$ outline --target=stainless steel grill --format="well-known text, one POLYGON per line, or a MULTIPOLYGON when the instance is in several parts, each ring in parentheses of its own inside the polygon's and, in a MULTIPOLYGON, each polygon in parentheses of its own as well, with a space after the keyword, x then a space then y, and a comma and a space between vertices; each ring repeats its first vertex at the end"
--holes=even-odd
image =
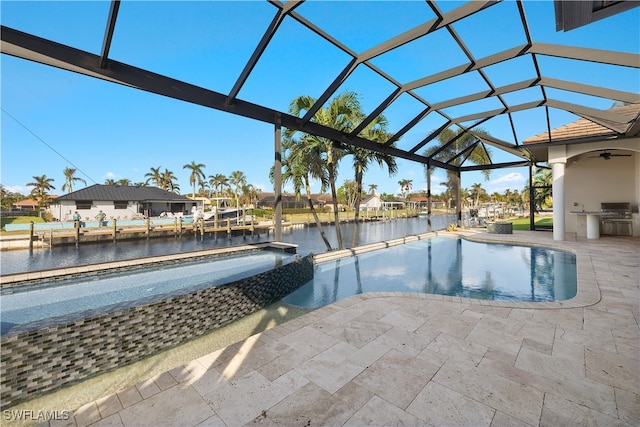
POLYGON ((629 236, 633 235, 632 224, 632 220, 631 203, 601 203, 601 220, 602 234, 607 235, 624 235, 629 236))

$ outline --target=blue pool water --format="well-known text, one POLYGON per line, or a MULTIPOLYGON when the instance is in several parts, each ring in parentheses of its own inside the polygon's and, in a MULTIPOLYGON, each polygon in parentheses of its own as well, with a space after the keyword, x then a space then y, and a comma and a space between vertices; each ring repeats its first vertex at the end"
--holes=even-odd
POLYGON ((447 237, 432 238, 316 265, 314 279, 285 298, 284 303, 311 308, 321 307, 353 295, 369 292, 417 292, 488 300, 535 301, 557 301, 573 298, 577 292, 576 255, 567 252, 538 247, 518 246, 489 243, 479 243, 447 237))
POLYGON ((103 274, 89 278, 66 280, 52 284, 32 285, 3 289, 1 295, 1 308, 2 336, 15 326, 50 319, 67 320, 85 317, 86 313, 108 312, 120 309, 192 292, 206 287, 215 286, 255 275, 294 260, 297 255, 280 252, 260 251, 249 254, 222 257, 212 260, 187 262, 171 265, 159 266, 126 272, 103 274))

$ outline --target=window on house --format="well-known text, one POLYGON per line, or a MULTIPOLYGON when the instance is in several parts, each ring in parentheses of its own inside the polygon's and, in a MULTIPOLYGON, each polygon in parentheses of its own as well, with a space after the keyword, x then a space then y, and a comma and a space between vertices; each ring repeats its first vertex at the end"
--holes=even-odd
POLYGON ((76 201, 76 209, 80 210, 83 209, 91 209, 92 205, 92 201, 91 201, 80 200, 76 201))
POLYGON ((126 201, 114 201, 114 209, 127 209, 128 205, 128 202, 126 201))

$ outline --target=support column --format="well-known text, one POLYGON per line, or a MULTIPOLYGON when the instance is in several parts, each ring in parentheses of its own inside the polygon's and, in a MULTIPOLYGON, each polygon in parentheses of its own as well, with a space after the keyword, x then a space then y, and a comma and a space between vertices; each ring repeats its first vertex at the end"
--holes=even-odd
POLYGON ((432 222, 431 213, 432 215, 431 206, 431 177, 430 164, 428 161, 427 166, 427 210, 428 226, 427 230, 428 232, 432 232, 432 222))
POLYGON ((566 161, 566 146, 553 146, 549 148, 549 162, 552 168, 552 175, 553 181, 552 188, 553 210, 553 236, 554 240, 559 241, 565 240, 565 203, 564 180, 566 161))
POLYGON ((530 230, 533 231, 535 230, 535 191, 533 177, 533 172, 534 164, 530 162, 529 169, 529 212, 530 230))
POLYGON ((456 186, 456 212, 457 222, 458 228, 462 226, 462 214, 461 191, 461 173, 459 169, 456 172, 457 183, 456 186))
POLYGON ((274 150, 275 154, 274 175, 274 190, 275 196, 274 207, 275 213, 274 222, 275 240, 279 242, 282 241, 282 191, 281 140, 281 114, 276 113, 274 136, 274 150))

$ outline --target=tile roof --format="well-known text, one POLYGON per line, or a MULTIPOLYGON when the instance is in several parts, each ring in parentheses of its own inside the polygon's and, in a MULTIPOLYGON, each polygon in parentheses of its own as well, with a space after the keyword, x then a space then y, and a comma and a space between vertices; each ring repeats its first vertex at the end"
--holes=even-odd
MULTIPOLYGON (((551 130, 551 136, 553 141, 583 138, 602 137, 616 136, 618 133, 606 127, 585 118, 581 118, 566 125, 551 130)), ((637 117, 640 110, 640 104, 631 104, 626 106, 610 109, 609 111, 633 119, 637 117)), ((549 133, 545 132, 531 137, 524 140, 523 144, 549 142, 549 133)), ((603 124, 608 121, 602 120, 603 124)), ((608 123, 614 125, 613 121, 608 123)))
POLYGON ((193 202, 193 200, 185 196, 176 194, 156 187, 142 186, 143 187, 131 186, 120 186, 96 184, 59 197, 57 200, 97 200, 102 201, 106 200, 113 201, 160 201, 183 202, 193 202))

